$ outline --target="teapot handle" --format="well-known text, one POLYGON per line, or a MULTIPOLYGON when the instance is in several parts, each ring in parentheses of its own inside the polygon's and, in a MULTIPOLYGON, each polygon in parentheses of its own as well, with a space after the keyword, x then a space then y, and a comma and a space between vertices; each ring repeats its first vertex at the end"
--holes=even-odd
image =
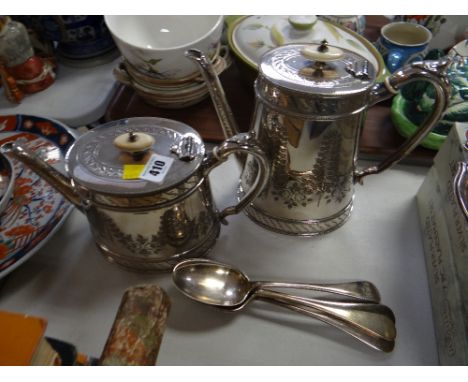
POLYGON ((406 66, 392 75, 386 78, 384 82, 375 85, 371 91, 371 96, 370 105, 374 104, 389 98, 398 93, 398 91, 402 86, 415 81, 422 80, 427 81, 433 85, 435 89, 436 96, 432 112, 426 119, 414 135, 402 144, 395 152, 391 154, 379 164, 360 171, 355 171, 354 176, 355 182, 362 183, 362 178, 368 175, 380 173, 398 162, 411 152, 434 127, 441 117, 448 105, 450 97, 450 83, 446 74, 446 71, 452 61, 449 57, 436 61, 419 61, 406 66))
POLYGON ((227 224, 225 217, 238 213, 254 200, 263 189, 265 185, 269 175, 270 168, 265 154, 251 134, 247 133, 240 133, 226 140, 218 146, 214 148, 211 154, 207 159, 205 165, 204 176, 207 176, 213 169, 227 160, 228 156, 234 153, 241 152, 253 155, 258 165, 259 171, 253 187, 246 194, 236 205, 227 207, 218 213, 218 217, 223 224, 227 224))

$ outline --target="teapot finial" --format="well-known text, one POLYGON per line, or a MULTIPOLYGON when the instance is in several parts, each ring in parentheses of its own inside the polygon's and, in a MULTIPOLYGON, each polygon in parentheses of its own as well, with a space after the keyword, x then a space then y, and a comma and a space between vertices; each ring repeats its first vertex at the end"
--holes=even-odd
POLYGON ((132 131, 130 131, 128 137, 128 141, 131 142, 135 142, 137 139, 137 135, 132 131))
POLYGON ((151 135, 144 133, 139 132, 135 132, 132 130, 127 133, 122 134, 116 137, 113 142, 116 147, 120 150, 131 155, 134 161, 141 161, 145 157, 146 153, 150 150, 153 145, 155 141, 151 135))
POLYGON ((321 42, 320 46, 318 47, 318 51, 321 52, 327 52, 329 50, 328 45, 328 41, 325 39, 324 38, 321 42))
POLYGON ((336 47, 330 46, 326 40, 323 40, 319 46, 315 44, 310 46, 306 46, 301 49, 301 55, 306 58, 317 61, 322 62, 328 62, 335 61, 341 59, 344 55, 343 51, 336 47))
POLYGON ((306 58, 314 61, 314 64, 312 68, 308 68, 308 67, 301 69, 300 73, 305 77, 310 77, 319 78, 324 76, 324 70, 327 66, 328 61, 329 62, 338 60, 342 58, 344 54, 342 50, 336 47, 330 46, 329 45, 326 39, 321 41, 321 43, 317 48, 317 45, 307 46, 301 49, 301 55, 306 58))

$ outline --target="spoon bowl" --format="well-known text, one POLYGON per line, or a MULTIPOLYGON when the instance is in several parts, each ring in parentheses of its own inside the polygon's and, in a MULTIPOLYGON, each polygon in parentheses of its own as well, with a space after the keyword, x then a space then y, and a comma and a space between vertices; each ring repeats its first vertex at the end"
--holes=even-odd
POLYGON ((251 292, 252 284, 245 274, 238 270, 227 265, 204 260, 192 259, 189 261, 184 261, 176 265, 173 270, 173 281, 177 288, 186 296, 194 300, 210 305, 228 308, 234 308, 244 304, 251 292))
POLYGON ((256 289, 263 288, 289 288, 311 290, 345 296, 365 302, 380 303, 380 295, 376 287, 368 281, 361 281, 333 284, 319 284, 264 281, 252 281, 240 270, 232 266, 206 259, 188 259, 177 264, 173 271, 173 281, 180 291, 190 298, 210 305, 239 308, 246 303, 256 289))

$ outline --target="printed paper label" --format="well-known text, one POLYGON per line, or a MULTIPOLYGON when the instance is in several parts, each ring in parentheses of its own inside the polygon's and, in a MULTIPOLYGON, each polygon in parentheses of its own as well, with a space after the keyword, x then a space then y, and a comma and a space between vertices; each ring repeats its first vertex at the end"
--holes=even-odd
POLYGON ((162 183, 167 175, 172 164, 174 160, 173 158, 154 153, 150 158, 146 164, 144 169, 141 175, 140 174, 140 179, 147 180, 156 183, 162 183))

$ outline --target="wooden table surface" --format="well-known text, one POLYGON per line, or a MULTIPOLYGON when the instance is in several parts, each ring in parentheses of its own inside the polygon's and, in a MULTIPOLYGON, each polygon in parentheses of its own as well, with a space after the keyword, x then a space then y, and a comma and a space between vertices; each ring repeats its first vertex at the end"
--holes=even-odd
MULTIPOLYGON (((148 116, 167 118, 177 120, 187 124, 197 130, 206 142, 218 142, 224 139, 215 110, 209 97, 193 106, 182 109, 162 109, 147 104, 135 93, 133 89, 126 86, 120 85, 109 105, 104 118, 106 122, 123 118, 148 116)), ((383 158, 392 152, 404 142, 404 138, 398 134, 391 120, 390 113, 391 100, 370 107, 360 141, 360 158, 376 160, 383 158)), ((224 88, 227 97, 241 131, 248 131, 255 102, 252 85, 242 78, 234 62, 227 70, 220 75, 220 80, 224 88)), ((430 165, 436 152, 418 146, 408 157, 404 162, 415 164, 430 165)), ((389 20, 382 16, 367 16, 367 23, 365 36, 371 41, 375 41, 378 37, 381 26, 389 20)))

